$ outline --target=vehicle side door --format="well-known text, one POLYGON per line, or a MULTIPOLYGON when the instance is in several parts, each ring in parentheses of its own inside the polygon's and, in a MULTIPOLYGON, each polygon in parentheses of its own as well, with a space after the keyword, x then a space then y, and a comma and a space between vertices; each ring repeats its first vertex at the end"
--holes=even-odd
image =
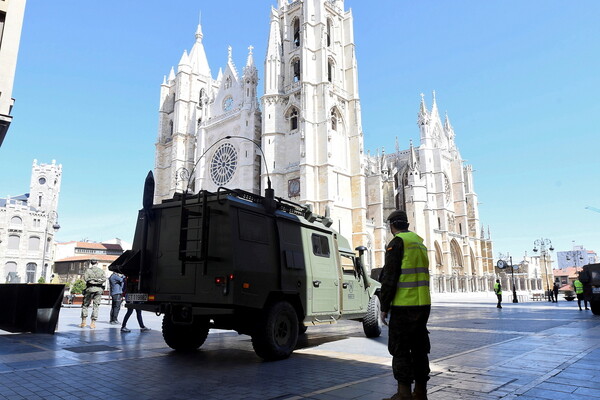
POLYGON ((325 314, 330 315, 337 319, 340 313, 339 294, 339 279, 333 244, 331 235, 329 234, 308 230, 304 230, 305 252, 305 259, 309 260, 311 273, 307 283, 309 296, 310 310, 311 314, 325 314))

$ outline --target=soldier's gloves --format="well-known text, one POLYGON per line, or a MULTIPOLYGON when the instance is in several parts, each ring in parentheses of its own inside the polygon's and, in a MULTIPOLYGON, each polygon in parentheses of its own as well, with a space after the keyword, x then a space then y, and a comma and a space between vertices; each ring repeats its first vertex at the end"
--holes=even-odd
POLYGON ((387 318, 388 316, 388 312, 381 311, 380 316, 383 323, 383 324, 387 326, 388 324, 387 318))

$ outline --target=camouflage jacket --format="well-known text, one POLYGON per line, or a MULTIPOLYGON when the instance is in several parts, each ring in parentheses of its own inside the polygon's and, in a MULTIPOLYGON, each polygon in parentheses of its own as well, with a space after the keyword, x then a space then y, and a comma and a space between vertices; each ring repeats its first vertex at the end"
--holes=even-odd
POLYGON ((99 286, 103 286, 105 284, 106 278, 105 274, 103 270, 96 266, 97 267, 92 267, 86 270, 84 274, 84 279, 87 285, 99 286))

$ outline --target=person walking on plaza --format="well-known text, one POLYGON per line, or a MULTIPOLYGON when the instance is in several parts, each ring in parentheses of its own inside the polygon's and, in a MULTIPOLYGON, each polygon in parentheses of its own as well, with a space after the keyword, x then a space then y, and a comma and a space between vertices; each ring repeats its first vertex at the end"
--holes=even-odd
POLYGON ((576 293, 579 310, 582 310, 581 304, 581 300, 585 301, 584 302, 585 310, 589 310, 587 300, 584 295, 584 291, 583 284, 578 277, 573 283, 573 286, 576 293))
POLYGON ((498 302, 497 303, 497 308, 501 309, 503 307, 501 306, 502 300, 502 289, 499 278, 498 280, 497 278, 495 285, 494 286, 494 291, 497 297, 498 302))
POLYGON ((394 377, 398 383, 397 393, 387 400, 427 400, 427 383, 430 371, 428 355, 431 349, 427 324, 431 309, 429 266, 427 251, 422 238, 408 230, 409 225, 406 213, 400 209, 389 214, 388 221, 393 238, 387 246, 382 274, 381 303, 381 319, 387 325, 387 317, 390 312, 388 350, 393 357, 392 366, 394 377), (414 391, 411 395, 411 384, 415 382, 414 391))
MULTIPOLYGON (((126 327, 127 323, 134 310, 133 308, 128 308, 122 323, 121 330, 121 332, 127 333, 132 331, 126 327)), ((139 327, 142 332, 150 331, 151 329, 145 326, 143 320, 142 315, 142 311, 138 309, 136 309, 136 315, 139 327)), ((127 296, 125 296, 126 300, 126 303, 131 303, 128 299, 127 301, 127 296)))
POLYGON ((81 315, 82 320, 80 327, 86 327, 86 321, 90 304, 93 304, 90 327, 91 329, 95 329, 98 316, 98 311, 104 289, 106 277, 104 271, 97 266, 97 260, 91 260, 88 268, 84 273, 84 279, 86 283, 86 288, 84 291, 84 296, 81 315))
POLYGON ((558 297, 559 285, 557 281, 555 281, 553 285, 553 290, 552 288, 553 294, 554 300, 552 301, 557 302, 558 302, 558 297))
POLYGON ((113 272, 109 278, 110 292, 111 297, 112 301, 110 315, 110 324, 119 324, 118 316, 121 306, 123 298, 123 293, 124 277, 120 274, 113 272))

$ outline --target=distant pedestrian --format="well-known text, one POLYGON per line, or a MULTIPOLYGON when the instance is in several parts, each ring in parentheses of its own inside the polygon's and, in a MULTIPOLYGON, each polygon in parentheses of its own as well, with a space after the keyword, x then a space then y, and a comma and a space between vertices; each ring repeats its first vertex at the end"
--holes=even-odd
POLYGON ((554 302, 558 302, 558 296, 559 286, 558 282, 555 281, 553 287, 552 291, 553 291, 554 298, 554 302))
POLYGON ((494 291, 497 297, 498 302, 497 303, 497 308, 500 309, 503 307, 501 305, 502 301, 502 289, 499 278, 498 280, 497 278, 495 285, 494 286, 494 291))
MULTIPOLYGON (((122 323, 121 330, 121 332, 127 333, 132 331, 126 327, 127 323, 134 310, 133 308, 128 308, 122 323)), ((142 312, 140 309, 136 309, 136 315, 139 327, 142 332, 150 331, 151 329, 145 326, 143 320, 142 316, 142 312)), ((132 303, 131 301, 127 300, 127 296, 125 294, 126 302, 127 303, 132 303)))
POLYGON ((585 310, 586 310, 590 309, 588 307, 587 300, 584 295, 584 291, 583 284, 578 277, 574 282, 573 285, 574 289, 576 293, 579 310, 582 310, 581 304, 581 300, 585 301, 584 302, 585 310))
POLYGON ((88 309, 91 303, 93 303, 90 327, 91 329, 95 329, 98 316, 98 312, 104 288, 106 277, 104 271, 97 266, 97 260, 91 260, 88 268, 84 273, 84 279, 86 283, 86 288, 84 291, 84 296, 81 315, 82 320, 80 327, 86 327, 86 321, 88 313, 88 309))
POLYGON ((120 274, 113 272, 109 278, 110 292, 111 297, 112 301, 110 313, 110 324, 119 324, 118 317, 121 306, 123 299, 123 295, 124 277, 120 274))

